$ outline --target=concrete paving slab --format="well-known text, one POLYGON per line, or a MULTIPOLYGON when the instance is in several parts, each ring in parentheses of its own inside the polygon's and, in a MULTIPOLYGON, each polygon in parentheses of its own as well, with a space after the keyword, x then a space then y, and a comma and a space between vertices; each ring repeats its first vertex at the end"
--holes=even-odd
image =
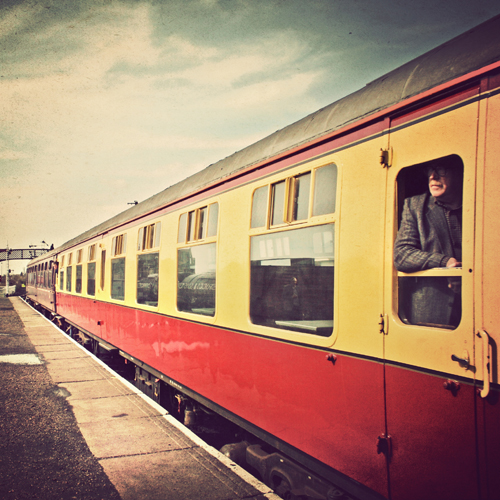
POLYGON ((66 360, 71 359, 71 360, 83 358, 88 360, 88 354, 79 349, 75 346, 71 346, 74 348, 61 351, 48 351, 41 349, 44 359, 49 360, 66 360))
POLYGON ((194 447, 193 443, 179 433, 172 432, 172 427, 166 426, 164 418, 159 415, 155 417, 133 418, 127 417, 80 424, 80 429, 92 452, 98 459, 147 454, 190 448, 194 447))
MULTIPOLYGON (((64 351, 79 350, 79 348, 72 343, 62 343, 58 342, 60 343, 54 344, 36 346, 37 353, 38 352, 55 352, 64 351)), ((86 355, 85 352, 84 355, 86 355)))
POLYGON ((25 331, 30 338, 39 338, 48 337, 64 339, 64 341, 69 340, 64 333, 56 329, 45 321, 41 324, 37 324, 35 323, 31 326, 24 326, 25 331))
POLYGON ((160 453, 100 460, 101 465, 113 482, 123 500, 135 500, 139 499, 158 500, 172 499, 179 500, 222 500, 242 498, 264 499, 263 495, 256 495, 256 490, 234 477, 230 477, 226 471, 199 448, 188 450, 178 450, 160 453), (145 469, 148 473, 144 474, 145 469))
POLYGON ((74 359, 71 364, 68 364, 67 360, 53 360, 47 361, 47 368, 54 382, 58 384, 71 382, 97 380, 110 378, 113 376, 103 368, 98 365, 86 363, 84 359, 74 359))
POLYGON ((122 396, 128 394, 133 395, 134 391, 126 386, 115 378, 111 378, 103 380, 98 383, 92 381, 70 382, 58 385, 65 387, 71 395, 67 398, 70 402, 74 400, 79 400, 94 399, 108 397, 122 396))
POLYGON ((35 319, 26 324, 24 321, 24 328, 27 334, 31 336, 32 335, 39 335, 51 333, 52 336, 59 335, 63 336, 64 334, 53 327, 51 323, 41 317, 37 320, 35 319))
MULTIPOLYGON (((87 356, 76 359, 71 361, 71 367, 77 368, 81 368, 94 367, 95 362, 87 356)), ((47 361, 48 366, 53 369, 57 369, 65 367, 68 367, 68 361, 63 359, 52 359, 47 361)), ((105 369, 99 366, 95 366, 98 371, 102 371, 105 369)))
POLYGON ((29 336, 30 340, 35 347, 41 346, 45 346, 57 344, 57 345, 66 344, 70 345, 72 343, 68 340, 64 339, 61 334, 60 336, 29 336))
POLYGON ((134 418, 140 418, 156 416, 158 415, 139 395, 126 395, 121 396, 105 398, 81 400, 75 400, 71 401, 74 413, 78 422, 81 423, 107 421, 125 417, 134 418))

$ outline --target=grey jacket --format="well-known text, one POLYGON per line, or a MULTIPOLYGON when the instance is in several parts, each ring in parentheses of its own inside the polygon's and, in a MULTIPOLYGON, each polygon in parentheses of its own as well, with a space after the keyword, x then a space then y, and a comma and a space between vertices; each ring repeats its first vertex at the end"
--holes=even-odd
POLYGON ((394 261, 396 269, 403 272, 411 272, 438 267, 445 267, 447 262, 450 258, 455 257, 451 237, 443 208, 435 204, 435 199, 428 193, 405 199, 401 223, 394 246, 394 261))

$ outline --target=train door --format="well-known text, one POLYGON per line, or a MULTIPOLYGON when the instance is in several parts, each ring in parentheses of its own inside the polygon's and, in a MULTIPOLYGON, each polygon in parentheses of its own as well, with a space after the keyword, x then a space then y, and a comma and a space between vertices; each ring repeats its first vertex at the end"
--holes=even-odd
POLYGON ((472 500, 478 497, 475 427, 475 377, 473 303, 474 265, 474 214, 478 105, 474 98, 478 90, 473 90, 434 105, 423 112, 419 110, 393 120, 391 124, 390 141, 392 160, 388 169, 386 228, 384 345, 390 493, 392 499, 435 499, 472 500), (430 229, 429 180, 439 175, 460 179, 463 171, 463 186, 459 186, 463 197, 463 210, 447 211, 439 220, 440 228, 453 228, 443 245, 453 246, 446 253, 459 251, 452 244, 458 240, 457 231, 462 231, 461 267, 445 268, 448 259, 440 258, 437 251, 423 265, 424 254, 405 253, 415 238, 422 245, 441 237, 438 228, 430 229), (406 220, 397 253, 401 270, 396 270, 394 259, 394 243, 402 219, 406 220), (418 266, 433 268, 418 271, 418 266))
POLYGON ((51 307, 54 313, 57 313, 56 292, 57 268, 57 263, 55 260, 51 260, 49 264, 49 279, 48 283, 49 287, 50 300, 51 307))
POLYGON ((475 270, 478 277, 475 289, 475 338, 477 392, 476 400, 478 433, 478 446, 481 498, 489 500, 500 498, 500 476, 498 472, 500 464, 500 400, 498 354, 498 346, 500 342, 500 310, 499 306, 500 261, 497 256, 500 245, 500 173, 499 169, 500 145, 498 139, 500 132, 500 96, 497 89, 500 84, 500 76, 488 78, 483 87, 486 92, 491 91, 492 95, 480 102, 480 124, 479 133, 476 217, 475 270))

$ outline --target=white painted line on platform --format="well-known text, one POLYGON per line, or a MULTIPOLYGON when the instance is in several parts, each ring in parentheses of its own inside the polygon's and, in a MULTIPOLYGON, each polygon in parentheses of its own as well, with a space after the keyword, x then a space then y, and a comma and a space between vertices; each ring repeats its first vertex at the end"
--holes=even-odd
POLYGON ((6 363, 22 365, 39 365, 43 363, 40 359, 37 354, 12 354, 8 355, 0 355, 0 363, 6 363))

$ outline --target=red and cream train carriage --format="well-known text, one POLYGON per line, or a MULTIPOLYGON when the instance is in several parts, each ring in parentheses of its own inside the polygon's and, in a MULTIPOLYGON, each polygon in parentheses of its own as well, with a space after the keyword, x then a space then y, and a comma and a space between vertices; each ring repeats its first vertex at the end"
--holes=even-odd
POLYGON ((500 413, 497 346, 500 338, 499 280, 500 214, 500 141, 500 17, 490 21, 390 73, 358 91, 214 165, 79 236, 30 264, 28 296, 96 342, 118 349, 122 355, 187 397, 230 418, 310 471, 359 498, 492 500, 500 497, 500 413), (451 270, 432 269, 413 274, 397 273, 393 263, 393 249, 403 198, 427 188, 418 175, 422 167, 442 158, 464 165, 462 267, 451 270), (460 280, 462 308, 459 327, 443 324, 412 324, 400 307, 407 280, 431 278, 460 280), (53 281, 39 278, 53 269, 53 281))

